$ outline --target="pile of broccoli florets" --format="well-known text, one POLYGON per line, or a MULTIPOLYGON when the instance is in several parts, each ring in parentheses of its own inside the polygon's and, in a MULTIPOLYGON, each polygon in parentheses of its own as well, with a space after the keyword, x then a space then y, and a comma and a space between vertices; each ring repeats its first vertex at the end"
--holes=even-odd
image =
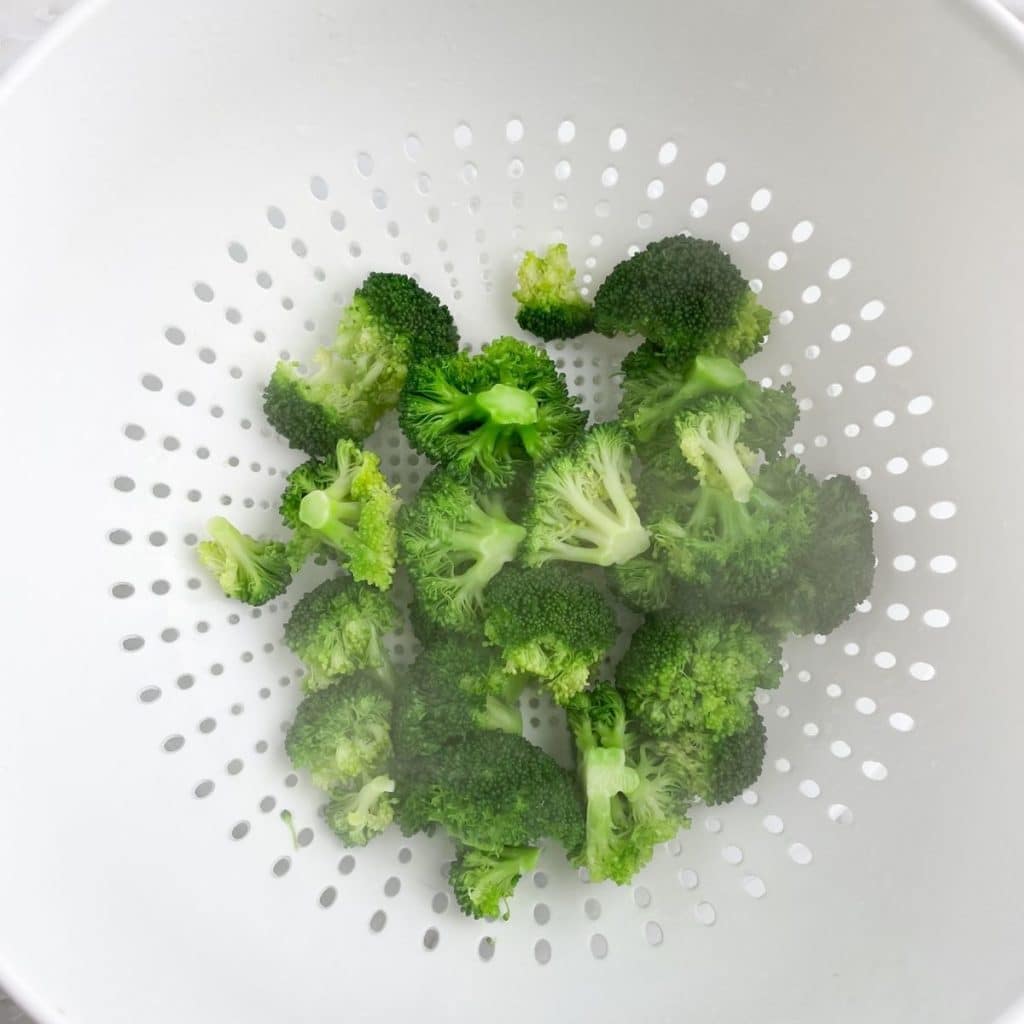
POLYGON ((448 877, 460 909, 474 917, 506 916, 516 883, 537 864, 540 842, 554 840, 591 881, 628 882, 688 821, 694 803, 719 804, 739 796, 760 775, 767 741, 756 692, 780 685, 782 641, 790 634, 827 633, 844 621, 871 590, 875 562, 869 502, 849 476, 817 480, 785 447, 800 414, 791 385, 773 389, 748 379, 740 364, 762 348, 772 316, 718 244, 682 235, 657 242, 614 267, 590 302, 579 293, 565 245, 526 255, 519 269, 517 324, 545 341, 591 332, 642 339, 622 357, 619 419, 587 427, 587 413, 544 348, 510 336, 490 341, 475 354, 457 351, 458 334, 447 308, 406 275, 371 273, 344 311, 335 342, 315 354, 313 374, 279 363, 263 395, 268 422, 310 458, 289 473, 279 508, 287 538, 258 541, 218 516, 198 552, 227 595, 257 606, 284 592, 308 560, 332 567, 331 576, 296 601, 283 640, 305 665, 304 692, 284 744, 293 764, 325 792, 324 821, 348 847, 363 845, 394 822, 407 834, 443 829, 456 846, 448 877), (417 492, 400 500, 375 454, 360 445, 392 408, 410 445, 437 464, 417 492), (519 703, 524 690, 544 691, 564 712, 573 759, 568 767, 525 738, 519 703), (420 647, 410 666, 394 662, 387 639, 408 620, 420 647), (406 610, 395 601, 395 572, 405 572, 413 595, 406 610), (610 657, 628 623, 635 624, 613 672, 610 657))

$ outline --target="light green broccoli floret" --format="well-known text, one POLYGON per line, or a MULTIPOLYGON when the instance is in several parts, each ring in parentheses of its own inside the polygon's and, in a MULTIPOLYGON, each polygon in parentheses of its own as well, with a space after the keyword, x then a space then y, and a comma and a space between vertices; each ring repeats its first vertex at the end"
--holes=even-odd
POLYGON ((261 605, 284 592, 292 580, 286 544, 276 541, 255 539, 239 531, 227 519, 218 516, 210 520, 206 527, 212 539, 201 542, 197 549, 199 560, 215 577, 226 595, 256 606, 261 605))
POLYGON ((574 338, 593 329, 593 309, 580 293, 575 284, 576 272, 570 261, 566 244, 560 243, 549 247, 543 257, 532 251, 526 253, 518 269, 518 287, 513 296, 519 304, 516 320, 521 328, 547 341, 574 338))

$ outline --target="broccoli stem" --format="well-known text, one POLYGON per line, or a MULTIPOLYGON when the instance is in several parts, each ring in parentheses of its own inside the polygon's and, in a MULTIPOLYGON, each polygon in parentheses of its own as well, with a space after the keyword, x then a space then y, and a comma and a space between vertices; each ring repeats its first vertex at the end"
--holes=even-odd
POLYGON ((485 700, 485 710, 481 713, 478 723, 482 728, 488 728, 514 734, 521 734, 523 729, 521 713, 517 705, 508 703, 493 695, 488 695, 485 700))
POLYGON ((476 395, 475 404, 493 423, 504 425, 528 425, 536 423, 538 418, 538 404, 536 398, 528 392, 516 387, 499 383, 476 395))
POLYGON ((647 550, 651 541, 624 489, 617 472, 604 473, 604 481, 618 518, 610 513, 605 504, 590 499, 574 479, 566 480, 564 490, 566 498, 574 510, 587 525, 573 531, 574 536, 593 545, 593 549, 563 541, 552 544, 552 549, 559 552, 558 557, 568 560, 604 565, 622 564, 647 550))
POLYGON ((716 422, 712 427, 710 436, 705 434, 703 439, 705 451, 721 474, 736 501, 746 503, 750 498, 753 487, 753 482, 737 450, 735 434, 716 422))
POLYGON ((239 531, 224 517, 216 516, 207 523, 207 530, 214 541, 223 547, 225 551, 244 567, 251 575, 261 575, 262 569, 258 562, 253 558, 251 549, 246 537, 239 531))
POLYGON ((358 543, 358 535, 353 525, 357 523, 363 507, 360 502, 342 501, 332 497, 328 491, 313 491, 304 496, 300 504, 299 519, 307 526, 322 533, 331 543, 340 548, 349 548, 358 543))
POLYGON ((395 781, 387 775, 380 775, 373 778, 363 785, 359 791, 355 805, 347 816, 348 824, 357 828, 371 811, 375 802, 386 793, 391 793, 395 791, 395 781))

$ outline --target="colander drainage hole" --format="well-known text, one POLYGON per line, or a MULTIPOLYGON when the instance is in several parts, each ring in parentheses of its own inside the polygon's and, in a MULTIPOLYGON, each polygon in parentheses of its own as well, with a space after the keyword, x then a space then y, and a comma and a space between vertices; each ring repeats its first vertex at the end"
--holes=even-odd
POLYGON ((382 910, 376 910, 370 918, 369 924, 370 930, 375 933, 379 933, 385 928, 387 920, 387 914, 382 910))

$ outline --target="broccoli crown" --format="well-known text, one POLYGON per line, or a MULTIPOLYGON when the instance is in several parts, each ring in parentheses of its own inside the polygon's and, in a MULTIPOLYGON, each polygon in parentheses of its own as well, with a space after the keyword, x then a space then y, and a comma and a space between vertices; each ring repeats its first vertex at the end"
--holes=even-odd
POLYGON ((264 410, 270 424, 289 440, 290 445, 322 458, 331 454, 340 438, 360 440, 371 433, 382 414, 396 406, 410 363, 457 351, 458 334, 447 308, 410 278, 400 274, 373 273, 368 276, 342 314, 335 341, 313 354, 314 373, 300 377, 296 364, 279 362, 264 392, 264 410))
POLYGON ((616 334, 639 335, 668 352, 683 358, 704 354, 724 356, 739 362, 759 351, 770 325, 771 313, 758 303, 746 280, 717 243, 681 235, 660 240, 615 267, 597 291, 594 302, 595 329, 611 337, 616 334))
POLYGON ((285 740, 286 751, 296 769, 309 771, 313 783, 327 791, 339 785, 351 785, 366 776, 376 774, 391 755, 390 723, 391 703, 368 678, 359 678, 344 686, 335 686, 305 697, 298 708, 285 740))
POLYGON ((450 866, 448 877, 457 903, 464 914, 474 918, 500 918, 507 920, 509 916, 508 903, 522 875, 535 869, 539 853, 538 848, 526 846, 508 846, 495 851, 463 847, 450 866))
POLYGON ((618 667, 616 681, 630 718, 655 737, 671 737, 688 729, 701 730, 718 739, 749 727, 753 697, 756 687, 772 688, 779 684, 781 673, 779 646, 744 621, 731 617, 706 616, 701 618, 688 618, 666 613, 649 617, 636 631, 618 667))
POLYGON ((684 586, 711 605, 741 604, 773 592, 793 575, 795 561, 810 542, 815 516, 817 484, 795 458, 790 457, 764 464, 753 478, 739 462, 747 483, 739 482, 747 501, 739 502, 721 483, 717 468, 709 461, 705 485, 679 487, 674 508, 662 508, 650 525, 655 554, 684 586))
POLYGON ((387 596, 365 585, 340 577, 327 580, 303 596, 295 606, 284 628, 284 642, 305 664, 308 671, 303 680, 304 690, 312 692, 329 687, 341 677, 363 670, 373 673, 384 685, 391 686, 394 673, 382 639, 397 621, 397 610, 387 596))
POLYGON ((508 565, 488 586, 485 597, 484 633, 489 642, 500 648, 508 672, 533 674, 544 682, 557 702, 564 703, 586 686, 592 666, 599 662, 615 643, 617 628, 614 612, 594 585, 553 566, 527 569, 508 565))
POLYGON ((866 598, 872 589, 875 563, 870 505, 866 496, 854 480, 846 476, 836 476, 823 481, 818 488, 814 533, 795 564, 792 577, 768 604, 780 625, 795 633, 829 633, 849 617, 858 603, 866 598))
POLYGON ((412 365, 399 405, 399 423, 412 445, 431 459, 464 473, 475 472, 490 486, 509 483, 522 461, 542 461, 582 433, 587 414, 579 409, 579 398, 569 395, 564 376, 545 352, 509 336, 488 343, 477 356, 461 353, 446 358, 423 361, 412 365))
POLYGON ((664 746, 669 751, 684 779, 685 788, 711 805, 729 802, 754 783, 761 774, 766 748, 765 723, 752 701, 750 722, 747 727, 717 740, 712 734, 702 730, 689 730, 670 741, 665 741, 664 746))
POLYGON ((261 605, 284 592, 292 578, 287 546, 281 542, 255 539, 241 532, 226 519, 218 516, 208 522, 207 529, 212 539, 201 542, 197 549, 199 560, 216 578, 225 595, 256 606, 261 605))
POLYGON ((731 394, 747 414, 738 438, 747 448, 762 452, 769 460, 782 456, 786 440, 790 437, 799 419, 799 407, 794 396, 795 388, 790 382, 778 388, 765 387, 749 380, 731 394))
POLYGON ((386 829, 393 822, 395 811, 395 781, 384 773, 368 779, 353 789, 338 789, 333 792, 325 812, 325 818, 328 825, 347 847, 363 847, 375 836, 386 829))
POLYGON ((630 751, 629 758, 638 775, 638 785, 626 796, 635 833, 634 842, 638 845, 655 845, 672 839, 681 829, 689 825, 687 811, 695 793, 688 776, 676 755, 674 746, 670 741, 656 740, 645 740, 630 751))
POLYGON ((395 746, 403 757, 431 756, 444 746, 461 738, 473 728, 493 729, 522 734, 522 720, 517 701, 523 685, 522 680, 509 674, 497 653, 473 639, 449 637, 423 649, 396 689, 392 726, 395 746))
POLYGON ((590 331, 593 325, 593 309, 575 287, 576 272, 570 261, 566 243, 550 245, 544 256, 528 250, 517 271, 518 287, 513 296, 519 304, 516 319, 520 327, 546 341, 573 338, 590 331))
POLYGON ((356 579, 386 590, 390 586, 395 567, 397 544, 395 521, 399 503, 394 489, 390 487, 381 469, 379 455, 362 450, 356 442, 344 438, 337 443, 333 455, 324 461, 312 459, 290 472, 282 497, 280 510, 283 521, 295 531, 290 549, 293 567, 321 545, 335 555, 356 579))
POLYGON ((583 815, 573 776, 546 753, 519 735, 493 730, 473 730, 459 742, 443 748, 431 761, 400 762, 401 824, 406 834, 422 830, 429 822, 443 826, 456 841, 479 849, 498 850, 506 846, 535 845, 543 836, 555 839, 572 854, 582 847, 584 839, 583 815))
POLYGON ((472 632, 479 629, 485 587, 506 563, 513 559, 525 535, 524 528, 508 519, 500 496, 439 467, 431 473, 412 502, 401 509, 398 530, 403 559, 413 583, 417 606, 423 617, 441 626, 461 632, 472 632))
POLYGON ((626 432, 615 423, 604 423, 590 429, 571 451, 553 458, 536 471, 532 486, 532 496, 525 515, 527 534, 523 558, 529 565, 540 565, 554 559, 608 566, 626 562, 647 550, 650 545, 650 536, 642 524, 634 504, 636 490, 631 475, 633 449, 626 432))

